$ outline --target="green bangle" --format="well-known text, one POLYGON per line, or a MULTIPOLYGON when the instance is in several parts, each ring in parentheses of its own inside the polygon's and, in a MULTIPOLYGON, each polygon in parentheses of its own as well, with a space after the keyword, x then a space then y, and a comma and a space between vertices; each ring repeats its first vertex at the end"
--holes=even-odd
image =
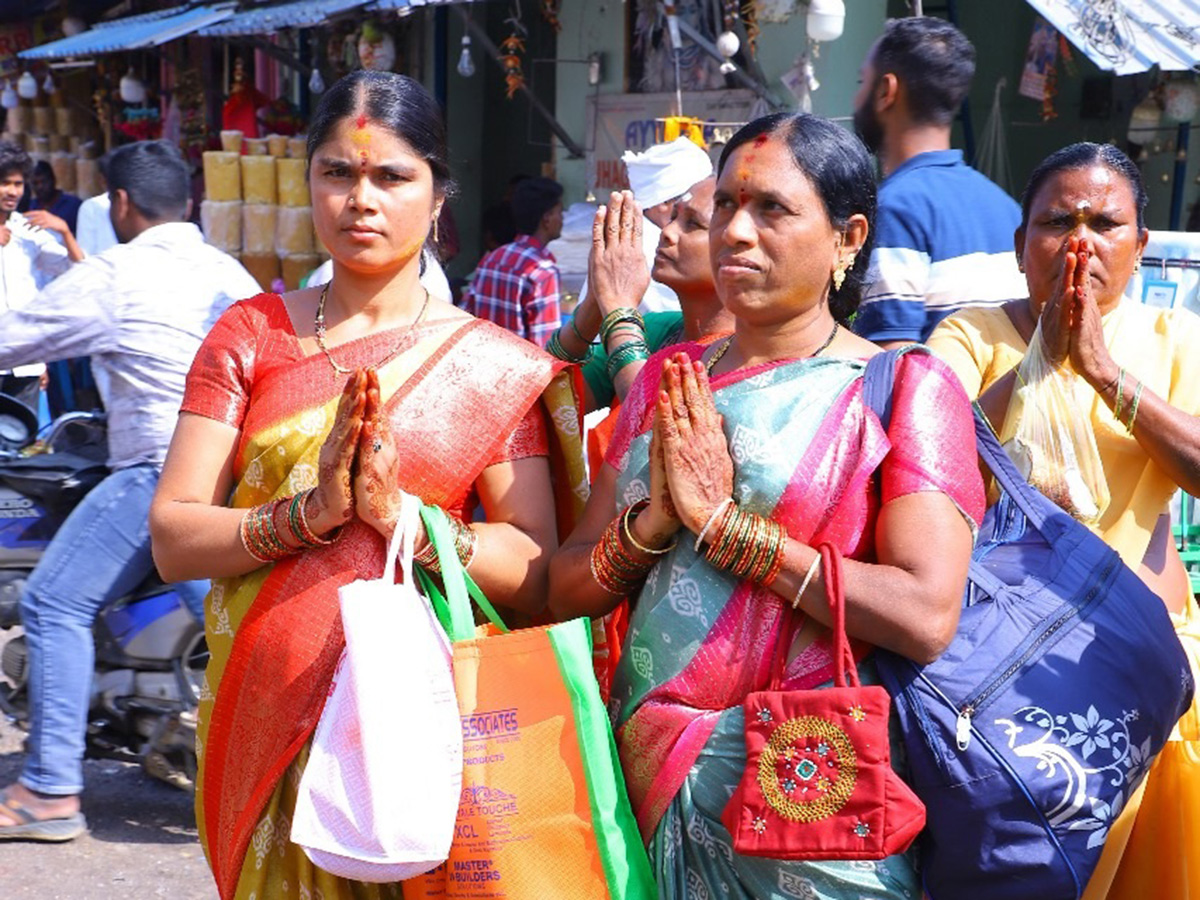
POLYGON ((614 310, 604 317, 599 330, 601 342, 606 345, 611 332, 619 325, 623 323, 633 323, 644 335, 645 327, 644 319, 638 310, 623 307, 614 310))
POLYGON ((562 344, 559 335, 560 327, 559 331, 553 332, 548 340, 545 348, 548 353, 558 359, 571 363, 580 364, 585 363, 590 359, 592 351, 591 344, 583 355, 579 356, 572 355, 562 344))
POLYGON ((633 340, 619 346, 608 358, 606 365, 606 371, 611 381, 615 381, 619 372, 628 365, 636 361, 643 361, 648 360, 650 355, 648 346, 644 340, 633 340))
POLYGON ((1114 417, 1119 422, 1124 399, 1123 388, 1125 376, 1125 369, 1120 367, 1117 380, 1117 394, 1114 409, 1114 417))
POLYGON ((587 339, 582 335, 577 326, 576 321, 577 315, 572 314, 568 322, 574 334, 580 341, 582 343, 590 346, 593 342, 587 339))

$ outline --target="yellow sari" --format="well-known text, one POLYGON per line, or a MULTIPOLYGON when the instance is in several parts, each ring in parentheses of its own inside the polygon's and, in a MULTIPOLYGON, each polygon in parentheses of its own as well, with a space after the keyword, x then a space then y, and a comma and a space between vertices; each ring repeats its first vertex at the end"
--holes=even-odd
MULTIPOLYGON (((1088 884, 1083 900, 1194 900, 1200 896, 1200 694, 1145 778, 1111 827, 1101 859, 1088 884)), ((1157 523, 1178 487, 1148 455, 1092 389, 1081 378, 1076 399, 1094 431, 1111 498, 1095 529, 1135 572, 1141 567, 1157 523)), ((1152 308, 1123 297, 1118 307, 1103 317, 1103 333, 1112 357, 1154 393, 1191 415, 1200 415, 1200 318, 1187 311, 1152 308)), ((954 370, 973 399, 1021 362, 1028 346, 1002 308, 967 308, 941 322, 929 339, 928 346, 954 370)), ((1190 657, 1195 675, 1200 681, 1200 616, 1195 597, 1190 597, 1186 609, 1172 616, 1179 637, 1190 657)), ((994 423, 1002 433, 1006 423, 994 423)))
MULTIPOLYGON (((217 579, 207 600, 206 631, 211 658, 201 696, 198 736, 197 823, 222 900, 281 898, 401 898, 402 886, 349 882, 317 869, 289 839, 292 813, 311 738, 343 644, 336 588, 358 578, 379 578, 385 545, 374 531, 353 520, 334 544, 299 554, 237 578, 217 579)), ((405 334, 395 330, 337 347, 340 365, 372 365, 400 343, 378 372, 401 459, 400 470, 405 489, 462 517, 474 506, 472 484, 492 462, 532 455, 529 421, 540 427, 542 456, 548 444, 560 502, 559 525, 569 527, 586 493, 574 383, 556 374, 563 367, 532 345, 479 320, 455 319, 429 322, 405 334)), ((263 295, 230 308, 209 334, 191 371, 182 410, 231 423, 241 431, 230 506, 250 507, 315 486, 319 451, 332 425, 345 376, 335 374, 324 356, 303 357, 281 298, 263 295)))

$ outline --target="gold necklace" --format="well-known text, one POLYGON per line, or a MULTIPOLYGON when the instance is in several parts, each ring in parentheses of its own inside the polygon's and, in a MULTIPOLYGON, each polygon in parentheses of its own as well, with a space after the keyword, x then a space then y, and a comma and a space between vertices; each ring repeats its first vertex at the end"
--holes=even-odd
MULTIPOLYGON (((706 364, 706 370, 711 377, 713 369, 717 363, 723 356, 732 344, 734 335, 730 335, 716 351, 715 351, 706 364)), ((831 345, 838 332, 840 325, 835 321, 834 327, 826 339, 808 358, 815 357, 819 355, 831 345)))
POLYGON ((706 364, 706 371, 710 377, 714 367, 727 351, 731 345, 734 336, 730 335, 712 355, 706 364))
MULTIPOLYGON (((320 295, 314 323, 315 338, 319 348, 327 359, 336 374, 350 374, 354 369, 343 367, 335 361, 325 343, 325 335, 326 331, 324 315, 324 308, 331 281, 324 286, 320 295)), ((371 367, 378 368, 386 363, 399 352, 403 343, 418 323, 424 318, 430 299, 429 290, 425 289, 424 301, 418 315, 404 330, 391 350, 382 358, 371 367)))

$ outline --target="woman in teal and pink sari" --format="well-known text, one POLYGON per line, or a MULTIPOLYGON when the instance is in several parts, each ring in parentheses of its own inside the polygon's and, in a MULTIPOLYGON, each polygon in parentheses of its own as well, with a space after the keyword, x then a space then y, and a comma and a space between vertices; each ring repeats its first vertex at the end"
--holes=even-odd
POLYGON ((584 517, 551 565, 551 605, 557 615, 602 615, 627 595, 633 600, 632 617, 611 700, 622 764, 643 837, 649 844, 662 898, 918 898, 921 891, 910 854, 872 861, 794 862, 736 854, 720 816, 745 767, 742 704, 748 693, 766 688, 777 638, 804 617, 788 656, 784 688, 814 688, 829 683, 833 672, 823 574, 816 546, 829 541, 845 554, 846 627, 858 650, 862 680, 875 681, 869 651, 878 645, 924 663, 937 657, 955 632, 975 526, 985 508, 970 406, 950 370, 923 352, 906 354, 897 365, 892 418, 887 432, 861 399, 865 360, 880 350, 843 327, 859 300, 876 197, 868 157, 854 136, 817 117, 777 115, 754 121, 735 136, 722 156, 709 244, 721 299, 737 319, 734 335, 709 347, 689 343, 651 360, 633 387, 584 517))

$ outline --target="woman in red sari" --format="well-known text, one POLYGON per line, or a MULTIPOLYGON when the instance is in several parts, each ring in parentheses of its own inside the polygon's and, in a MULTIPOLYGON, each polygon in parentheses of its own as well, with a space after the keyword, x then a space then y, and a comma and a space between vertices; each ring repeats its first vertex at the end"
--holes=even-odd
MULTIPOLYGON (((211 657, 199 708, 197 817, 200 833, 222 899, 294 895, 333 898, 400 897, 401 886, 350 883, 315 868, 289 837, 297 786, 342 643, 337 587, 360 578, 379 578, 402 490, 445 508, 457 525, 459 555, 493 601, 530 614, 545 603, 548 559, 557 544, 550 452, 556 431, 578 442, 578 420, 570 387, 555 377, 561 365, 532 345, 428 295, 418 282, 422 252, 450 188, 441 119, 433 99, 411 78, 357 71, 323 95, 307 139, 315 231, 334 259, 334 277, 326 287, 242 300, 219 319, 196 359, 152 514, 155 559, 165 578, 213 577, 205 624, 211 657), (472 524, 470 513, 481 503, 488 522, 472 524)), ((578 462, 566 475, 572 485, 584 480, 578 462)))

